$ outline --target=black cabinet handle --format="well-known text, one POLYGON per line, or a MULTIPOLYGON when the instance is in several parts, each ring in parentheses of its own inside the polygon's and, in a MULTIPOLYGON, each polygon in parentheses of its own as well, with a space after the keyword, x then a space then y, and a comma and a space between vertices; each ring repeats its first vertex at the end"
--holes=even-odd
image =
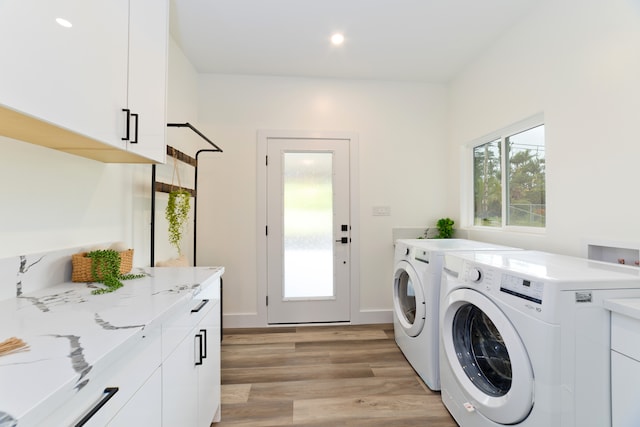
POLYGON ((135 126, 134 139, 129 142, 135 144, 138 143, 138 137, 139 119, 139 115, 136 113, 131 113, 131 115, 135 120, 135 126))
POLYGON ((130 118, 131 114, 130 109, 122 109, 122 111, 126 113, 126 136, 120 139, 127 141, 130 139, 130 118))
POLYGON ((191 310, 191 313, 196 313, 200 311, 209 301, 209 299, 203 299, 198 306, 191 310))
POLYGON ((201 348, 202 359, 206 359, 207 357, 207 330, 205 329, 200 329, 200 331, 202 334, 203 338, 202 340, 203 344, 201 348))
POLYGON ((106 387, 103 392, 104 396, 74 427, 81 427, 85 425, 107 402, 119 391, 119 387, 106 387))
POLYGON ((198 361, 195 362, 195 365, 198 366, 203 364, 203 338, 202 334, 196 334, 195 337, 199 342, 198 349, 199 347, 198 356, 198 361))

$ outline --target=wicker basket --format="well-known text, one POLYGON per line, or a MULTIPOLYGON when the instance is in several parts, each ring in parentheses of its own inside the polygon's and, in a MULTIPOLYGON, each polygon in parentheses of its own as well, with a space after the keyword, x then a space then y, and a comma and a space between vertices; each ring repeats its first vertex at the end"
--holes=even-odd
MULTIPOLYGON (((94 281, 91 269, 92 263, 92 259, 86 256, 87 252, 84 252, 72 255, 72 282, 92 282, 94 281)), ((133 248, 120 252, 119 252, 121 261, 120 268, 120 274, 126 274, 131 271, 133 264, 133 248)), ((99 278, 101 273, 98 267, 97 273, 99 278)))

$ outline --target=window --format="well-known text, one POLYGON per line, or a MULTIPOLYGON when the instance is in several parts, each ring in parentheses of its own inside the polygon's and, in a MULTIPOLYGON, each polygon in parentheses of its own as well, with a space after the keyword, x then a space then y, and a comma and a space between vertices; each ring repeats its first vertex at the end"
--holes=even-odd
POLYGON ((497 227, 513 226, 520 227, 545 227, 546 214, 545 193, 545 148, 544 125, 539 123, 533 126, 530 120, 526 123, 511 127, 473 146, 473 169, 474 225, 480 226, 497 227))

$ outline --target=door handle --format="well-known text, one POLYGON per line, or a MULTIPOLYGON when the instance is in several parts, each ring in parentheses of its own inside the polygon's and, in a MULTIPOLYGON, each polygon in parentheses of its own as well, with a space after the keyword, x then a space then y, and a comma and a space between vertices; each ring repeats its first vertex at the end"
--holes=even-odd
POLYGON ((119 387, 108 387, 104 389, 102 398, 82 419, 75 424, 75 427, 82 427, 119 391, 119 387))
POLYGON ((134 144, 138 143, 138 137, 139 119, 139 115, 136 113, 131 113, 131 118, 132 116, 135 120, 135 126, 134 139, 129 141, 131 142, 130 143, 134 144))
POLYGON ((199 333, 195 335, 195 339, 199 340, 198 341, 198 353, 197 358, 198 356, 198 361, 195 362, 195 366, 198 366, 203 364, 203 358, 204 360, 203 351, 203 334, 199 333))
POLYGON ((209 301, 209 299, 203 299, 196 307, 191 310, 191 313, 196 313, 200 311, 209 301))
POLYGON ((335 241, 338 243, 347 244, 349 243, 349 238, 347 237, 343 237, 335 241))
POLYGON ((130 139, 130 118, 131 114, 130 109, 122 109, 122 111, 126 113, 126 131, 125 137, 121 138, 122 140, 127 141, 130 139))

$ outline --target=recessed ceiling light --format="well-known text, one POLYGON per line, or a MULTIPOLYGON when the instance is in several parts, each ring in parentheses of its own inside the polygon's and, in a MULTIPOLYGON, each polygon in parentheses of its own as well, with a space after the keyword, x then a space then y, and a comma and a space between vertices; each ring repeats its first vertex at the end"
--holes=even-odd
POLYGON ((56 18, 56 22, 60 25, 66 28, 70 28, 72 27, 72 23, 69 21, 63 18, 56 18))
POLYGON ((335 33, 331 36, 331 40, 332 44, 337 45, 339 45, 343 44, 344 40, 344 38, 343 34, 339 33, 335 33))

